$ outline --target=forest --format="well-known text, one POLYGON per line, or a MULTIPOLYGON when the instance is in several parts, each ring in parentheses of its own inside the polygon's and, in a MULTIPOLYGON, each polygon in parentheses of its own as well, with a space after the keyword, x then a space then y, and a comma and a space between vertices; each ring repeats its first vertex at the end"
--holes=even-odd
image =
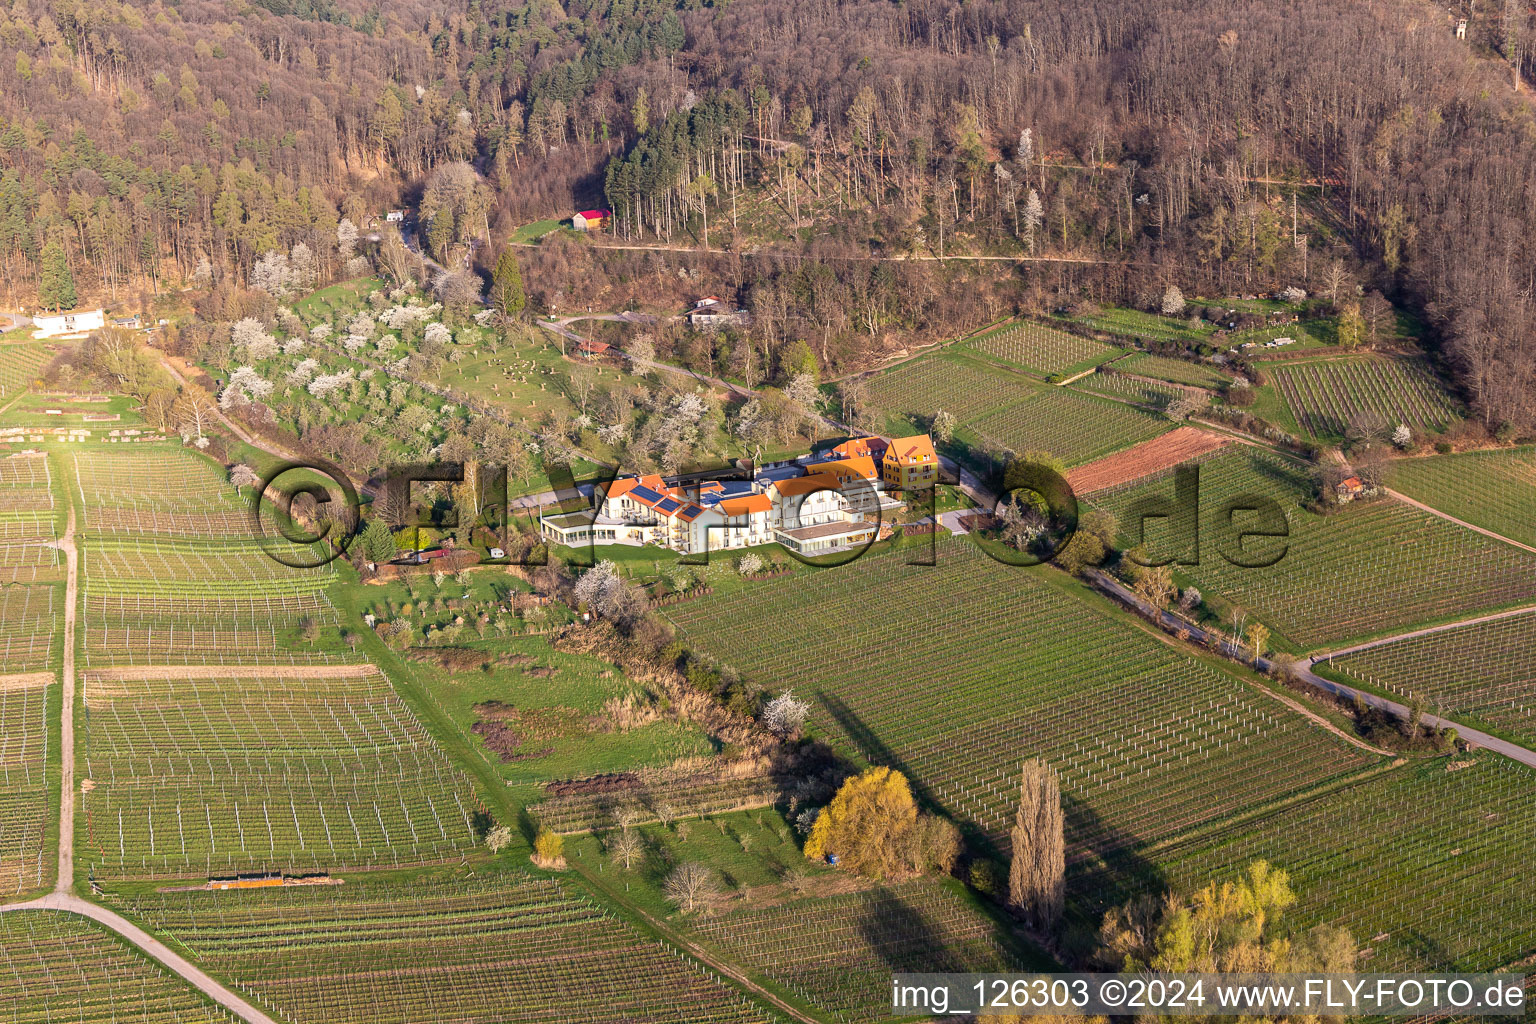
POLYGON ((1531 300, 1536 183, 1529 12, 1520 4, 1466 0, 1448 7, 1411 0, 1088 0, 1070 5, 1036 0, 814 0, 798 3, 637 0, 261 3, 16 0, 0 16, 0 36, 16 56, 0 65, 0 269, 8 304, 59 304, 66 297, 128 309, 185 288, 270 286, 282 255, 306 285, 349 276, 383 210, 434 200, 426 244, 439 253, 477 233, 493 244, 471 250, 485 271, 518 226, 602 204, 615 210, 615 233, 652 252, 605 250, 558 233, 518 253, 538 310, 596 287, 612 301, 730 287, 757 313, 765 348, 806 340, 826 373, 849 370, 914 338, 975 327, 994 312, 1106 301, 1149 307, 1170 283, 1193 295, 1264 293, 1291 285, 1327 292, 1326 267, 1344 261, 1352 281, 1418 313, 1488 430, 1528 430, 1536 420, 1536 347, 1531 300), (939 258, 977 255, 1030 258, 959 264, 939 258))

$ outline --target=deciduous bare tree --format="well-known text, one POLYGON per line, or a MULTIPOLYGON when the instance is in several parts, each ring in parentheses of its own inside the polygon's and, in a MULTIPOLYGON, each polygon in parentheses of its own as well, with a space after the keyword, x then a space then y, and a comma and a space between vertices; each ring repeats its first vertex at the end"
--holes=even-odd
POLYGON ((1009 878, 1009 902, 1036 930, 1045 931, 1054 927, 1063 912, 1065 892, 1064 815, 1061 805, 1059 781, 1057 773, 1042 760, 1032 759, 1025 762, 1021 772, 1020 799, 1011 833, 1012 857, 1009 878))

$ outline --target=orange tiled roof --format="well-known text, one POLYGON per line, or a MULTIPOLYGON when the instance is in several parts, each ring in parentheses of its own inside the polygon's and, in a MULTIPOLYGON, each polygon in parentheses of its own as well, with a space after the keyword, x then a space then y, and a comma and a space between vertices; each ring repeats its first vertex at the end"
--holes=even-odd
POLYGON ((833 491, 838 490, 835 477, 828 479, 830 474, 813 473, 805 476, 795 477, 776 482, 772 485, 781 496, 789 496, 802 495, 824 490, 833 491))
POLYGON ((659 493, 665 493, 665 486, 660 475, 654 474, 641 477, 626 477, 618 478, 609 485, 606 496, 610 498, 622 497, 638 486, 646 487, 659 493))
POLYGON ((811 474, 822 474, 836 477, 841 483, 852 479, 861 478, 867 480, 875 480, 878 476, 878 472, 871 457, 866 455, 812 465, 808 469, 811 474))
POLYGON ((885 460, 901 463, 913 464, 923 461, 937 461, 936 453, 930 436, 925 434, 892 440, 885 454, 885 460))
POLYGON ((770 498, 766 493, 759 493, 740 497, 723 500, 717 505, 723 513, 730 516, 744 515, 769 511, 773 505, 770 498))
POLYGON ((873 456, 885 448, 885 443, 880 439, 872 437, 850 439, 834 447, 832 451, 845 459, 863 456, 873 456))

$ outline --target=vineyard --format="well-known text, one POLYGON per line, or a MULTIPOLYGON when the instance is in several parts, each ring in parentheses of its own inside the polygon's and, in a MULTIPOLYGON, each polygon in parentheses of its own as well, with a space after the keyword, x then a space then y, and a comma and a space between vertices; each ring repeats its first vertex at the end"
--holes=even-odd
POLYGON ((1421 431, 1440 431, 1458 419, 1455 406, 1432 375, 1418 364, 1396 359, 1350 359, 1271 366, 1266 370, 1304 431, 1315 437, 1342 437, 1353 418, 1362 413, 1376 413, 1389 429, 1402 423, 1421 431))
POLYGON ((1134 353, 1114 364, 1115 369, 1124 373, 1205 388, 1219 388, 1231 382, 1232 375, 1213 365, 1168 357, 1141 353, 1134 353))
MULTIPOLYGON (((1304 649, 1366 636, 1462 612, 1536 598, 1536 558, 1393 500, 1358 503, 1329 516, 1318 516, 1300 507, 1311 486, 1301 469, 1272 455, 1229 451, 1201 465, 1200 500, 1204 540, 1197 565, 1180 566, 1208 599, 1216 595, 1251 612, 1304 649), (1217 517, 1226 501, 1252 494, 1270 497, 1280 505, 1290 523, 1288 540, 1261 539, 1246 550, 1250 556, 1285 551, 1275 564, 1261 569, 1231 565, 1216 549, 1217 517)), ((1125 545, 1137 543, 1137 520, 1131 509, 1148 495, 1172 496, 1172 483, 1165 480, 1094 494, 1094 503, 1118 515, 1125 545)), ((1178 516, 1175 520, 1147 520, 1148 548, 1153 557, 1193 558, 1193 552, 1170 547, 1167 530, 1190 525, 1178 516)))
POLYGON ((202 999, 182 981, 102 929, 78 916, 47 911, 22 911, 0 915, 0 1013, 9 1024, 203 1024, 225 1024, 235 1019, 202 999))
POLYGON ((986 416, 971 425, 976 433, 1018 453, 1043 449, 1070 466, 1079 465, 1156 436, 1173 427, 1169 421, 1124 404, 1058 388, 1052 388, 986 416))
POLYGON ((53 349, 46 343, 0 343, 0 400, 6 399, 31 385, 53 356, 53 349))
POLYGON ((703 919, 699 929, 738 959, 840 1021, 866 1022, 890 1018, 892 972, 1002 972, 1022 970, 1024 966, 998 939, 999 927, 946 886, 924 881, 901 883, 860 892, 821 897, 759 909, 741 910, 703 919))
POLYGON ((1392 463, 1389 481, 1392 487, 1414 499, 1470 523, 1533 547, 1536 542, 1536 448, 1522 448, 1400 460, 1392 463))
POLYGON ((242 497, 224 480, 212 465, 180 449, 111 450, 87 449, 72 456, 76 488, 84 511, 82 528, 96 535, 160 534, 187 537, 253 537, 255 528, 249 514, 249 487, 242 497))
POLYGON ((1524 614, 1403 640, 1323 662, 1342 674, 1398 696, 1405 703, 1419 697, 1437 713, 1450 717, 1473 718, 1528 745, 1536 744, 1536 669, 1530 655, 1536 644, 1536 614, 1524 614))
POLYGON ((14 455, 0 459, 0 584, 51 583, 62 578, 62 566, 56 550, 50 546, 58 537, 58 523, 51 486, 52 480, 47 457, 38 455, 14 455))
POLYGON ((1006 361, 1042 376, 1067 373, 1088 368, 1116 355, 1118 350, 1098 342, 1034 322, 1021 321, 987 332, 967 342, 966 346, 984 354, 1006 361))
POLYGON ((1146 380, 1111 371, 1095 373, 1074 383, 1072 388, 1110 397, 1117 397, 1160 409, 1187 393, 1187 389, 1172 384, 1146 380))
POLYGON ((0 896, 8 896, 46 884, 49 866, 46 856, 49 805, 46 774, 48 739, 48 704, 54 677, 47 673, 0 675, 0 896))
POLYGON ((475 841, 469 821, 477 806, 471 789, 383 677, 368 665, 309 670, 231 668, 218 673, 148 669, 83 675, 86 716, 82 774, 91 781, 84 803, 86 828, 81 852, 98 877, 200 876, 250 870, 308 871, 406 864, 455 858, 475 841))
POLYGON ((80 628, 87 665, 281 662, 298 665, 348 660, 339 647, 339 618, 324 591, 334 579, 334 568, 298 569, 276 562, 254 543, 115 536, 86 540, 81 551, 82 609, 80 628), (305 623, 322 632, 306 640, 302 635, 305 623))
POLYGON ((54 636, 56 587, 9 586, 0 589, 0 672, 14 673, 47 668, 50 662, 54 636))
POLYGON ((671 948, 646 938, 551 880, 503 876, 488 879, 402 885, 349 880, 346 886, 144 895, 120 900, 121 908, 192 951, 196 958, 296 1024, 510 1024, 525 1021, 581 1020, 602 1024, 719 1024, 773 1020, 714 975, 671 948))
MULTIPOLYGON (((1234 874, 1248 861, 1262 857, 1290 873, 1299 901, 1288 915, 1304 924, 1327 922, 1348 927, 1363 951, 1360 971, 1491 970, 1522 962, 1536 951, 1536 892, 1530 885, 1529 839, 1536 827, 1536 772, 1511 761, 1487 754, 1457 761, 1439 758, 1412 764, 1156 854, 1154 866, 1164 883, 1188 889, 1234 874)), ((1115 888, 1119 880, 1089 874, 1068 883, 1088 902, 1096 892, 1112 902, 1128 894, 1115 888)))
POLYGON ((1029 756, 1047 757, 1061 772, 1067 812, 1068 858, 1075 863, 1151 843, 1367 766, 1375 759, 1218 671, 1184 656, 1142 631, 1127 628, 1040 580, 1036 572, 997 564, 964 540, 941 543, 937 567, 907 566, 901 552, 863 558, 850 565, 668 609, 685 642, 710 653, 774 690, 792 686, 817 699, 812 729, 863 760, 901 767, 929 799, 1000 841, 1014 811, 1019 762, 1029 756), (828 622, 838 623, 840 647, 858 655, 828 660, 822 640, 828 622))
POLYGON ((1013 381, 966 360, 931 356, 906 363, 868 379, 868 398, 871 405, 889 415, 902 418, 911 427, 924 427, 938 410, 948 411, 961 424, 969 423, 1034 393, 1036 388, 1022 381, 1013 381))

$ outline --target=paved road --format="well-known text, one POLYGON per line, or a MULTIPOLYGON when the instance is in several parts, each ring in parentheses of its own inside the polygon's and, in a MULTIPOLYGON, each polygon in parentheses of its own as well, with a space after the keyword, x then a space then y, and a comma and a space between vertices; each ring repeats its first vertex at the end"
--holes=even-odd
MULTIPOLYGON (((1296 677, 1317 689, 1346 700, 1362 700, 1367 704, 1405 720, 1411 717, 1411 709, 1394 701, 1321 677, 1311 670, 1312 661, 1296 662, 1294 669, 1296 677)), ((1091 576, 1096 584, 1121 602, 1132 606, 1170 632, 1186 628, 1192 637, 1204 642, 1211 640, 1209 632, 1163 611, 1157 611, 1122 584, 1102 572, 1092 571, 1091 576)), ((1437 728, 1455 728, 1462 740, 1499 753, 1525 765, 1536 767, 1536 751, 1471 728, 1451 720, 1426 714, 1421 718, 1425 724, 1437 728)), ((1261 671, 1272 671, 1275 666, 1267 659, 1261 658, 1250 662, 1261 671)), ((1224 653, 1248 660, 1245 655, 1224 641, 1221 646, 1224 653)))
POLYGON ((179 954, 130 921, 113 911, 65 892, 55 892, 39 899, 0 907, 0 913, 24 911, 44 911, 73 913, 99 923, 159 962, 194 988, 225 1009, 251 1024, 279 1024, 276 1020, 224 986, 179 954))

